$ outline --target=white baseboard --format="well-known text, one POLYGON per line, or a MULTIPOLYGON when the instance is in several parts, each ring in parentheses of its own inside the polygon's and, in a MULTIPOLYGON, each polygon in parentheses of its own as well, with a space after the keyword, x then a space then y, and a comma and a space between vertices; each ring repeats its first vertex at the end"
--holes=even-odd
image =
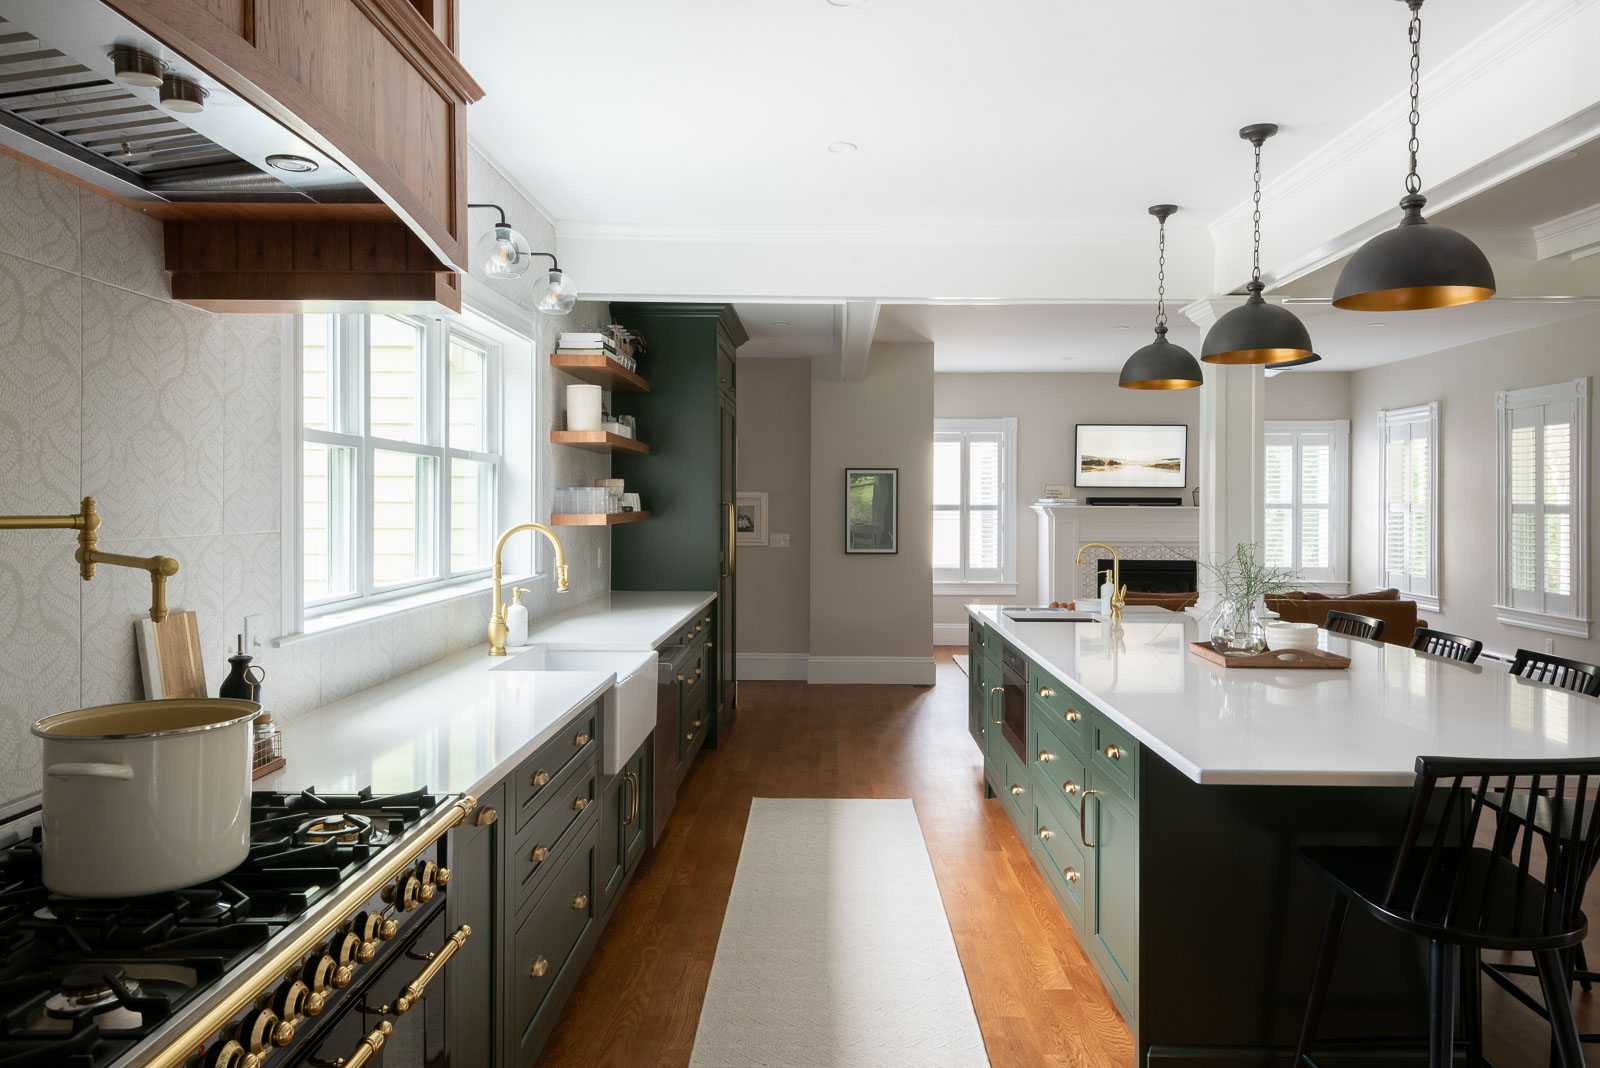
POLYGON ((742 653, 737 655, 737 671, 740 680, 759 681, 806 681, 808 674, 807 663, 809 658, 807 653, 742 653))
POLYGON ((934 646, 967 646, 969 637, 968 626, 964 621, 959 623, 933 623, 932 633, 934 646))
POLYGON ((807 682, 813 684, 888 684, 932 686, 937 679, 934 657, 825 657, 811 656, 807 665, 807 682))

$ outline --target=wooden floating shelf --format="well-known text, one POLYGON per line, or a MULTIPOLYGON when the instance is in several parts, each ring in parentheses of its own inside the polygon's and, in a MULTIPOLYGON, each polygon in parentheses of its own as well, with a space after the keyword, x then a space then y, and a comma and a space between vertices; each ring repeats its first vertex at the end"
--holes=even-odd
POLYGON ((571 446, 593 452, 608 453, 646 454, 650 452, 649 445, 632 438, 605 431, 572 431, 551 431, 550 436, 552 443, 571 446))
POLYGON ((650 511, 625 512, 597 514, 554 514, 551 518, 550 526, 606 526, 643 521, 650 518, 650 511))
POLYGON ((650 392, 649 383, 637 374, 626 369, 621 364, 602 353, 557 353, 550 356, 551 366, 590 384, 599 385, 608 390, 631 392, 650 392))

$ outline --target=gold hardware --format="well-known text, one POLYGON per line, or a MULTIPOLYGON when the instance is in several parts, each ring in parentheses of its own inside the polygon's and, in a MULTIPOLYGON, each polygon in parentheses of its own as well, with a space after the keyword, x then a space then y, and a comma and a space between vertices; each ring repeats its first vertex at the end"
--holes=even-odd
POLYGON ((1040 751, 1038 755, 1038 761, 1046 763, 1053 761, 1055 758, 1054 754, 1050 753, 1047 751, 1040 751))
POLYGON ((575 811, 583 811, 588 806, 589 802, 588 797, 579 797, 574 800, 572 807, 575 811))
POLYGON ((1123 754, 1123 750, 1118 746, 1114 744, 1106 746, 1103 751, 1105 756, 1113 760, 1119 760, 1123 754))
POLYGON ((693 727, 697 729, 702 725, 703 720, 697 718, 692 724, 693 727))
POLYGON ((1093 542, 1082 545, 1077 553, 1076 562, 1081 565, 1084 551, 1091 547, 1103 548, 1112 555, 1112 576, 1113 596, 1110 608, 1110 617, 1113 622, 1120 622, 1125 603, 1126 587, 1120 583, 1120 556, 1112 546, 1099 542, 1093 542))
POLYGON ((733 577, 735 566, 736 524, 734 503, 723 500, 722 505, 727 511, 727 551, 726 555, 727 565, 720 577, 733 577))
POLYGON ((705 644, 707 649, 713 648, 713 642, 707 640, 705 644))
POLYGON ((1079 721, 1082 715, 1076 710, 1069 709, 1064 714, 1065 720, 1070 723, 1075 723, 1079 721))
POLYGON ((309 1063, 320 1068, 362 1068, 382 1046, 393 1030, 393 1026, 388 1020, 382 1020, 376 1028, 360 1041, 356 1049, 348 1058, 341 1057, 331 1062, 315 1058, 311 1059, 309 1063))
POLYGON ((214 1064, 221 1068, 243 1068, 243 1060, 246 1051, 240 1043, 234 1040, 227 1040, 216 1050, 212 1059, 214 1064))
POLYGON ((694 668, 694 675, 699 676, 702 672, 702 668, 698 666, 694 668))
POLYGON ((590 740, 590 735, 585 732, 581 732, 574 737, 573 744, 579 747, 587 745, 590 740))
POLYGON ((638 776, 630 771, 623 771, 622 776, 623 780, 630 787, 630 810, 623 820, 625 826, 632 824, 638 817, 640 802, 640 785, 638 776))
POLYGON ((393 1003, 394 1015, 405 1015, 421 997, 427 985, 464 944, 472 933, 470 926, 463 924, 449 937, 441 949, 430 955, 429 963, 417 977, 407 985, 393 1003))
POLYGON ((542 955, 537 957, 530 970, 530 976, 534 978, 539 978, 543 976, 547 973, 549 966, 548 960, 542 955))
POLYGON ((530 862, 541 863, 547 859, 549 854, 548 848, 543 845, 538 845, 531 850, 529 857, 530 862))
POLYGON ((536 771, 530 780, 533 787, 541 787, 545 785, 550 781, 550 777, 549 773, 543 770, 536 771))
POLYGON ((695 736, 693 732, 685 733, 685 740, 692 740, 695 736))
POLYGON ((632 784, 633 794, 633 805, 629 823, 631 824, 637 821, 640 811, 642 796, 640 778, 636 773, 630 772, 628 774, 632 784))
POLYGON ((1041 698, 1051 698, 1057 696, 1054 690, 1047 687, 1040 687, 1038 691, 1038 696, 1041 698))
POLYGON ((1062 791, 1068 795, 1076 794, 1079 789, 1078 785, 1072 780, 1066 780, 1063 784, 1062 791))
POLYGON ((342 989, 348 986, 353 979, 355 967, 351 964, 342 964, 334 971, 332 983, 335 988, 342 989))
POLYGON ((318 992, 308 993, 304 1002, 305 1014, 309 1016, 319 1015, 325 1004, 325 994, 318 992))
POLYGON ((1090 849, 1096 848, 1096 844, 1088 841, 1086 835, 1086 815, 1089 797, 1095 795, 1098 791, 1090 789, 1083 792, 1083 798, 1079 808, 1080 824, 1080 840, 1084 847, 1090 849))
POLYGON ((295 1025, 287 1021, 280 1021, 273 1030, 269 1040, 273 1047, 280 1048, 287 1046, 293 1040, 296 1030, 295 1025))
POLYGON ((587 893, 580 892, 573 898, 572 905, 573 910, 582 910, 587 907, 589 900, 587 893))
POLYGON ((1010 792, 1015 796, 1019 796, 1023 794, 1024 788, 1018 785, 1014 784, 1010 786, 1010 792))
MULTIPOLYGON (((994 708, 994 694, 1003 692, 1003 686, 991 686, 989 689, 989 720, 992 725, 1000 725, 1003 720, 995 718, 993 710, 994 708)), ((1002 716, 1003 714, 1003 705, 1002 707, 1002 716)))
POLYGON ((708 615, 704 618, 704 622, 708 624, 712 622, 712 616, 708 615))
POLYGON ((280 1022, 276 1012, 269 1008, 258 1011, 246 1019, 247 1029, 242 1029, 239 1037, 250 1053, 258 1055, 265 1052, 273 1045, 272 1037, 280 1022))
POLYGON ((1052 831, 1047 828, 1041 827, 1037 833, 1039 838, 1044 841, 1050 840, 1054 835, 1052 831))
POLYGON ((484 807, 477 812, 475 819, 475 825, 482 827, 489 826, 495 823, 498 818, 498 811, 492 807, 484 807))
POLYGON ((556 592, 568 592, 568 570, 561 541, 552 529, 540 523, 523 523, 509 528, 498 539, 492 556, 492 615, 488 625, 489 655, 495 657, 506 655, 506 641, 509 631, 505 621, 505 610, 502 592, 502 555, 504 546, 513 535, 525 531, 534 531, 546 537, 555 549, 556 592))
MULTIPOLYGON (((308 988, 301 979, 295 978, 282 985, 274 994, 272 1004, 281 1021, 280 1031, 284 1025, 289 1027, 291 1036, 294 1023, 306 1015, 315 1015, 306 1011, 306 1004, 309 994, 308 988)), ((321 1006, 319 1001, 318 1012, 321 1006)))
POLYGON ((160 623, 167 617, 166 595, 166 579, 179 571, 179 564, 175 559, 165 556, 138 557, 100 552, 97 548, 101 520, 92 497, 83 497, 78 513, 66 515, 34 515, 0 516, 0 530, 66 529, 77 530, 79 546, 74 555, 79 565, 80 576, 86 582, 94 577, 96 563, 148 571, 151 577, 152 593, 150 620, 160 623))
POLYGON ((681 673, 676 675, 676 680, 682 682, 680 681, 685 681, 685 676, 681 673))
POLYGON ((398 921, 391 919, 387 919, 383 923, 379 933, 380 940, 388 941, 393 939, 397 935, 399 927, 398 921))
POLYGON ((448 884, 452 875, 451 869, 444 867, 438 867, 435 877, 435 881, 438 886, 444 886, 448 884))
POLYGON ((1073 868, 1069 866, 1064 871, 1064 876, 1069 883, 1076 883, 1080 878, 1080 874, 1073 868))

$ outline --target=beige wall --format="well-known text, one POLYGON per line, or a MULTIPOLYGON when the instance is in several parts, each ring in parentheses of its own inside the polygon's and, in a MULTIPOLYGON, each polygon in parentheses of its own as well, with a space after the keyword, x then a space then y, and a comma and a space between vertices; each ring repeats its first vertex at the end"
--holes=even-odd
POLYGON ((1265 379, 1266 418, 1273 420, 1312 420, 1349 418, 1351 411, 1351 372, 1339 372, 1302 370, 1285 372, 1265 379))
POLYGON ((737 616, 740 677, 803 677, 809 642, 809 592, 811 525, 811 361, 807 359, 747 359, 739 361, 738 490, 767 492, 769 546, 738 546, 739 567, 737 616), (771 546, 770 535, 783 533, 790 538, 789 548, 771 546))
POLYGON ((865 382, 811 381, 811 450, 810 645, 812 681, 932 682, 931 635, 932 615, 931 562, 932 421, 934 416, 933 346, 929 344, 873 344, 865 382), (899 467, 899 552, 894 555, 848 554, 844 551, 844 471, 854 467, 899 467))
MULTIPOLYGON (((1586 316, 1352 374, 1352 588, 1370 588, 1381 583, 1381 517, 1378 484, 1377 418, 1380 410, 1441 401, 1440 496, 1441 613, 1424 612, 1433 625, 1481 639, 1491 649, 1509 653, 1520 647, 1543 650, 1546 638, 1553 638, 1556 653, 1600 662, 1600 635, 1584 640, 1495 623, 1493 606, 1498 587, 1496 423, 1494 403, 1496 391, 1552 384, 1600 372, 1594 332, 1600 316, 1586 316)), ((1600 440, 1592 399, 1590 408, 1588 545, 1590 614, 1597 608, 1596 584, 1600 577, 1600 526, 1595 512, 1600 503, 1600 440)))

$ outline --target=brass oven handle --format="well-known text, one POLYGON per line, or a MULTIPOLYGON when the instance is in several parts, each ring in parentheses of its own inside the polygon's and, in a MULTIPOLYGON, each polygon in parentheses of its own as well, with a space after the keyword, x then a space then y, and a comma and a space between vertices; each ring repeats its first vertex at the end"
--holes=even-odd
POLYGON ((379 1022, 379 1026, 361 1040, 356 1049, 349 1057, 341 1057, 331 1061, 315 1058, 310 1059, 309 1063, 320 1068, 361 1068, 380 1049, 393 1030, 393 1025, 386 1020, 379 1022))
POLYGON ((728 516, 729 535, 728 540, 728 576, 733 577, 736 571, 736 511, 734 504, 730 501, 728 516))
POLYGON ((1086 837, 1086 814, 1088 806, 1088 799, 1099 791, 1089 789, 1084 791, 1079 807, 1080 825, 1080 840, 1085 848, 1092 849, 1096 848, 1096 843, 1089 842, 1086 837))
MULTIPOLYGON (((989 690, 989 715, 990 723, 994 725, 999 725, 1003 722, 1001 718, 995 718, 993 710, 994 708, 994 698, 995 694, 1003 692, 1004 687, 1000 686, 991 686, 989 690)), ((1003 704, 1002 706, 1002 719, 1003 717, 1003 704)))
POLYGON ((402 1015, 408 1012, 420 998, 428 984, 464 944, 472 933, 469 925, 463 924, 449 938, 441 949, 430 955, 428 963, 418 977, 405 987, 393 1004, 392 1010, 395 1015, 402 1015))

